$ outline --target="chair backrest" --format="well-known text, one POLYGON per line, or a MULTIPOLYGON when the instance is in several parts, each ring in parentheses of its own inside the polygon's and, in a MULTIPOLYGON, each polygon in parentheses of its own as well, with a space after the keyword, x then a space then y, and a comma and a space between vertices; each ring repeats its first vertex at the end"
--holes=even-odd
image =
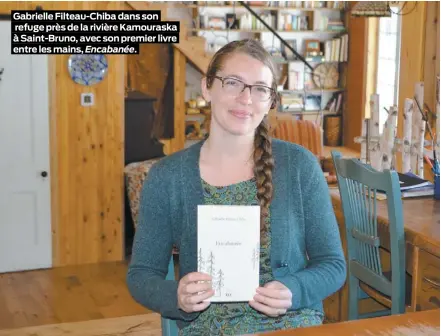
POLYGON ((397 172, 388 170, 381 172, 374 170, 371 166, 363 164, 357 159, 343 159, 341 153, 332 150, 332 155, 337 177, 345 223, 348 248, 349 272, 357 278, 378 291, 391 297, 393 311, 404 313, 405 285, 405 242, 400 185, 397 172), (378 234, 377 219, 377 191, 386 193, 390 240, 392 277, 391 281, 384 277, 381 264, 379 251, 380 241, 378 234))
POLYGON ((322 133, 320 125, 314 122, 307 120, 299 120, 292 118, 288 119, 281 119, 276 122, 272 133, 275 138, 298 144, 306 148, 318 157, 321 157, 323 152, 322 133))
MULTIPOLYGON (((162 336, 178 336, 178 328, 176 322, 177 321, 171 320, 163 317, 161 318, 162 336)), ((173 256, 172 254, 169 264, 168 271, 166 278, 166 280, 175 280, 175 274, 173 256)))

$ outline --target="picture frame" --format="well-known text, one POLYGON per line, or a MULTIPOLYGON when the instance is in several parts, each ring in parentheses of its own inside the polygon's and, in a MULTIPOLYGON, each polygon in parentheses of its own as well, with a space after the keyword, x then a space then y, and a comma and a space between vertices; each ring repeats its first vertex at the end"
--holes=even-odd
POLYGON ((320 52, 320 41, 316 39, 307 39, 309 40, 305 40, 305 49, 306 53, 315 52, 320 52))
POLYGON ((238 21, 236 15, 237 14, 231 13, 227 13, 226 16, 226 29, 239 29, 239 26, 238 21))

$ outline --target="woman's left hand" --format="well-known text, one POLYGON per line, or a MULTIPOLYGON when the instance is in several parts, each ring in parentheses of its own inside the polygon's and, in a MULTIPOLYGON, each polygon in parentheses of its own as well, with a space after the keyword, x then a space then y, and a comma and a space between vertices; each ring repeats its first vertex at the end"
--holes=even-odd
POLYGON ((265 284, 264 287, 260 287, 256 289, 257 294, 254 296, 254 300, 250 301, 249 303, 251 307, 271 317, 276 317, 285 314, 292 305, 292 293, 286 286, 281 283, 277 281, 272 281, 265 284))

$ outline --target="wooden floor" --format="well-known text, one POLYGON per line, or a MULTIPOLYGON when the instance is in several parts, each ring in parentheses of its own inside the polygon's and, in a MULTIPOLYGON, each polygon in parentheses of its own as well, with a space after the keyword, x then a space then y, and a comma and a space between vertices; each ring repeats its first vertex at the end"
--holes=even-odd
POLYGON ((96 319, 149 313, 150 311, 136 303, 128 292, 125 281, 127 268, 127 263, 123 262, 105 263, 23 272, 0 274, 0 330, 4 329, 57 323, 82 321, 96 319))

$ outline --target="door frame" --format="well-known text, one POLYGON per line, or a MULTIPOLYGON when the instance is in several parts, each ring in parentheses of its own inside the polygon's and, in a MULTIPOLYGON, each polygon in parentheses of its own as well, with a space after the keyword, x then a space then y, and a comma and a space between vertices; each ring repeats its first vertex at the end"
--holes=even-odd
MULTIPOLYGON (((56 239, 55 223, 58 223, 58 213, 55 206, 56 202, 55 192, 58 192, 58 183, 56 183, 58 176, 56 168, 57 160, 56 142, 54 139, 56 128, 56 113, 54 113, 54 106, 53 102, 54 96, 53 94, 55 86, 55 64, 53 55, 48 55, 48 108, 49 128, 48 126, 49 136, 49 167, 50 177, 49 175, 50 183, 50 211, 51 215, 50 219, 51 241, 51 252, 52 256, 51 261, 51 268, 58 266, 55 264, 56 258, 55 259, 56 253, 54 246, 56 239)), ((0 21, 12 21, 12 14, 0 13, 0 21)))
MULTIPOLYGON (((56 82, 55 59, 54 60, 55 55, 48 55, 48 107, 49 129, 49 170, 51 175, 49 176, 50 180, 50 205, 51 221, 50 225, 51 233, 51 247, 52 259, 51 257, 52 268, 58 266, 56 263, 57 258, 56 256, 57 250, 54 245, 57 241, 56 230, 58 223, 59 214, 57 210, 57 196, 59 192, 58 185, 58 174, 57 169, 58 157, 56 137, 56 114, 54 108, 54 91, 56 82)), ((0 21, 12 21, 12 14, 0 13, 0 21)))

